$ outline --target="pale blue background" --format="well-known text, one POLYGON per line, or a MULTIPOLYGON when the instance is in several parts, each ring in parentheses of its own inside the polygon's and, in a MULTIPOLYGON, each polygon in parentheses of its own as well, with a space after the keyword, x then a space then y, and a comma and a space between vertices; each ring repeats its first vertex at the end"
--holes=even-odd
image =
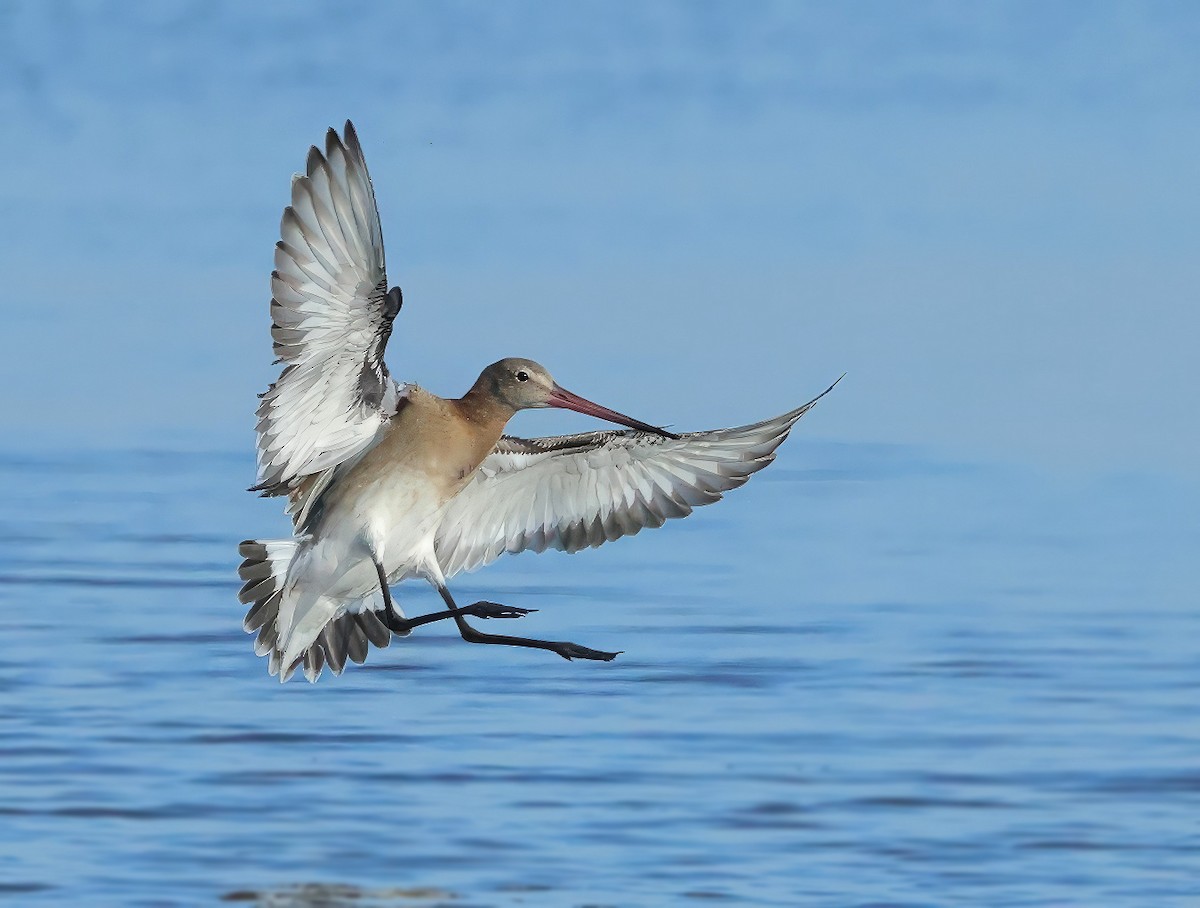
POLYGON ((851 375, 809 430, 836 439, 916 443, 969 456, 1088 474, 1137 469, 1196 479, 1200 259, 1196 201, 1200 196, 1200 12, 1192 3, 522 4, 7 3, 0 5, 0 111, 7 130, 0 190, 4 226, 0 419, 24 443, 69 433, 92 442, 219 446, 249 443, 251 394, 270 378, 265 328, 270 254, 290 175, 327 125, 356 120, 377 182, 392 275, 407 295, 389 357, 396 373, 446 394, 461 393, 486 361, 514 353, 542 359, 567 386, 650 418, 692 429, 731 424, 784 410, 846 370, 851 375))
MULTIPOLYGON (((1200 122, 1200 6, 1193 3, 22 3, 0 0, 0 784, 0 895, 25 905, 208 905, 233 892, 266 906, 586 905, 1193 906, 1200 877, 1200 627, 1197 622, 1200 122), (267 327, 268 276, 279 216, 308 145, 349 116, 357 122, 380 198, 391 276, 406 292, 388 357, 395 374, 451 396, 504 354, 542 359, 566 387, 644 419, 691 429, 737 424, 784 411, 849 374, 802 422, 763 476, 688 520, 574 557, 521 555, 452 582, 457 596, 536 608, 516 632, 625 652, 612 664, 570 664, 542 653, 466 646, 449 628, 429 626, 338 678, 279 686, 240 630, 236 541, 287 532, 278 503, 250 497, 254 395, 274 376, 267 327)), ((595 423, 548 411, 519 415, 515 429, 541 435, 595 423)), ((414 615, 440 606, 431 591, 406 583, 396 593, 414 615)))

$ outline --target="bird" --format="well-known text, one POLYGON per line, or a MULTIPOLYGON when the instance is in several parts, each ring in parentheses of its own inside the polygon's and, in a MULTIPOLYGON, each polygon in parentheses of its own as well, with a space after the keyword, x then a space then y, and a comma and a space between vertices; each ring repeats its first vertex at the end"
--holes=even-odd
POLYGON ((271 278, 271 336, 281 375, 261 395, 256 412, 257 480, 249 491, 285 498, 293 530, 289 538, 243 541, 239 547, 245 632, 256 634, 255 653, 268 658, 268 672, 287 682, 298 669, 315 682, 326 665, 339 676, 349 661, 361 665, 371 651, 434 621, 452 620, 465 642, 542 649, 570 660, 612 661, 619 654, 570 643, 483 632, 466 619, 516 619, 535 611, 484 600, 459 607, 447 586, 448 577, 480 568, 504 554, 553 549, 573 553, 689 515, 693 509, 716 501, 770 463, 792 427, 833 387, 793 410, 760 422, 734 428, 678 433, 625 416, 561 388, 544 365, 514 356, 488 365, 464 396, 452 400, 392 377, 382 357, 404 297, 387 279, 382 230, 372 183, 355 127, 347 120, 342 135, 330 127, 323 148, 310 147, 305 173, 292 176, 291 203, 283 211, 271 278), (549 407, 574 410, 625 427, 551 437, 519 438, 503 432, 516 411, 549 407), (408 578, 424 579, 438 591, 446 609, 408 618, 389 589, 408 578))

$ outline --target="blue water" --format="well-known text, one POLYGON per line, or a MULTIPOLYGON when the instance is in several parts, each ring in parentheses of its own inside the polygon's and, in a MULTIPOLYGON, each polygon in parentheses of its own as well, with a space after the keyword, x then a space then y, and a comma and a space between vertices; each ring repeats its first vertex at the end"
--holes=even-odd
MULTIPOLYGON (((711 509, 594 552, 513 557, 452 584, 463 600, 484 597, 541 610, 519 621, 523 632, 626 652, 612 664, 568 663, 542 652, 468 646, 443 625, 425 627, 338 678, 279 686, 240 630, 235 542, 284 529, 276 504, 240 492, 254 473, 249 452, 6 453, 0 463, 0 820, 0 892, 19 904, 504 905, 1195 905, 1200 886, 1200 645, 1194 572, 1200 491, 1184 482, 1126 475, 1086 481, 992 465, 954 463, 911 448, 810 442, 802 427, 773 467, 711 509)), ((434 595, 414 583, 399 589, 409 613, 438 608, 434 595)))

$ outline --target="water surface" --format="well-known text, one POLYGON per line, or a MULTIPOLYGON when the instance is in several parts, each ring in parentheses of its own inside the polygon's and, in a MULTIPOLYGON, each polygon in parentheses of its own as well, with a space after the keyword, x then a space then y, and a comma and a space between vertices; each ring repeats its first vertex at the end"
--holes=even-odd
MULTIPOLYGON (((956 905, 1194 905, 1200 877, 1199 645, 1193 572, 1200 494, 1186 483, 1132 476, 1085 482, 984 465, 954 464, 904 448, 791 441, 775 466, 714 508, 594 552, 513 557, 453 583, 461 601, 484 597, 541 610, 519 622, 522 632, 626 652, 613 664, 566 663, 546 653, 466 646, 445 626, 425 627, 338 678, 279 686, 240 630, 235 542, 284 530, 277 506, 241 492, 253 471, 248 454, 133 451, 6 454, 0 460, 0 635, 0 891, 20 904, 507 905, 956 905)), ((412 583, 399 590, 410 614, 439 607, 432 592, 412 583)))

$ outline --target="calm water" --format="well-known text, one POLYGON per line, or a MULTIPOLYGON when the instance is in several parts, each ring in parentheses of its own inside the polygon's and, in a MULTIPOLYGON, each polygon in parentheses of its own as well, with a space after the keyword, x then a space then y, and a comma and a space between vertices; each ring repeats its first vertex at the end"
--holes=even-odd
MULTIPOLYGON (((723 503, 661 530, 581 555, 520 556, 452 583, 462 601, 484 596, 542 610, 520 621, 523 632, 626 651, 614 664, 570 664, 543 653, 466 646, 445 626, 424 628, 340 678, 279 686, 240 630, 235 543, 284 530, 277 506, 240 492, 254 472, 248 454, 111 453, 0 457, 0 730, 0 892, 19 904, 520 905, 1195 905, 1200 888, 1200 643, 1194 573, 1200 493, 1187 483, 1126 476, 1086 482, 941 461, 907 449, 813 444, 799 437, 783 448, 781 462, 723 503)), ((431 593, 411 583, 400 590, 410 614, 439 607, 431 593)))

